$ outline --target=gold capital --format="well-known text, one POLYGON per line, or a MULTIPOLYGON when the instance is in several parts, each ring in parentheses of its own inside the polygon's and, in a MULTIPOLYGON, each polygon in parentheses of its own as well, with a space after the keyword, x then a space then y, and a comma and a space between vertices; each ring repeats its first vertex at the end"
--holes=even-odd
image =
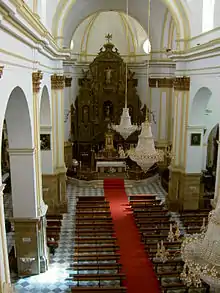
POLYGON ((0 79, 3 74, 3 72, 4 66, 0 66, 0 79))
POLYGON ((190 77, 182 76, 184 77, 176 77, 174 80, 173 85, 175 90, 180 91, 189 91, 190 89, 190 77))
POLYGON ((59 89, 63 89, 65 84, 65 77, 63 75, 59 75, 55 74, 51 76, 51 88, 55 90, 59 89))
POLYGON ((33 72, 32 75, 32 81, 33 91, 34 93, 38 93, 40 90, 41 81, 43 77, 43 75, 41 71, 36 71, 38 72, 33 72))
POLYGON ((65 77, 65 87, 71 87, 72 79, 72 77, 65 77))

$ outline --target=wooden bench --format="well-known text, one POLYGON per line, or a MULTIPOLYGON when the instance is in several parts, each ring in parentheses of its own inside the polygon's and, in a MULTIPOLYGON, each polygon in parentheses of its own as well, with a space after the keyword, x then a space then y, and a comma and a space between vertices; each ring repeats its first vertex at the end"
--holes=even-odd
POLYGON ((75 237, 74 239, 74 243, 79 244, 83 243, 90 244, 88 243, 92 244, 101 243, 107 244, 105 243, 116 243, 117 240, 116 237, 96 237, 90 236, 92 237, 75 237))
POLYGON ((110 237, 114 234, 113 230, 108 230, 104 229, 100 230, 95 230, 87 229, 83 230, 79 229, 81 230, 76 229, 75 232, 76 235, 81 237, 83 236, 87 236, 87 237, 91 236, 96 237, 94 236, 99 237, 103 236, 106 237, 110 237))
POLYGON ((103 196, 78 196, 77 198, 78 202, 98 202, 102 201, 100 202, 106 201, 105 197, 103 196))
POLYGON ((125 279, 125 275, 121 273, 116 274, 114 273, 106 273, 98 274, 100 273, 92 274, 90 273, 86 274, 82 274, 78 273, 80 274, 70 274, 70 276, 68 279, 68 280, 75 281, 79 284, 79 282, 91 281, 95 281, 100 283, 102 281, 119 281, 121 284, 123 279, 124 280, 125 279))
POLYGON ((128 197, 130 201, 143 200, 156 200, 156 195, 146 194, 148 195, 144 194, 138 194, 134 195, 128 195, 128 197))
POLYGON ((71 292, 78 293, 110 293, 126 293, 126 287, 117 287, 113 286, 115 287, 71 287, 71 292))
POLYGON ((62 214, 56 215, 51 214, 47 214, 46 217, 47 220, 60 220, 60 222, 63 218, 63 215, 62 214))
POLYGON ((70 269, 76 271, 95 271, 110 270, 114 270, 119 272, 121 269, 122 265, 119 263, 87 263, 83 264, 75 264, 70 266, 70 269))
POLYGON ((80 253, 87 252, 85 253, 96 252, 115 252, 119 250, 119 246, 115 244, 100 244, 102 243, 95 245, 76 245, 74 248, 75 253, 80 253))
POLYGON ((120 259, 120 254, 117 253, 113 254, 103 254, 99 253, 95 254, 83 253, 74 253, 73 258, 76 261, 88 261, 86 262, 93 261, 98 261, 96 262, 103 261, 116 261, 120 259))

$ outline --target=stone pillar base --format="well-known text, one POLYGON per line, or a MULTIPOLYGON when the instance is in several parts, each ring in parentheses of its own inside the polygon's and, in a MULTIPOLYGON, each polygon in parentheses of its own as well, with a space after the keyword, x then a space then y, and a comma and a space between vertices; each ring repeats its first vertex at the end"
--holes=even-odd
POLYGON ((21 277, 40 274, 41 272, 45 272, 48 268, 48 257, 46 249, 47 246, 46 241, 46 222, 41 218, 39 219, 13 219, 15 232, 15 246, 16 254, 18 269, 18 275, 21 277))
POLYGON ((195 210, 199 209, 200 201, 201 200, 200 195, 200 182, 201 174, 187 174, 182 172, 178 170, 172 170, 171 168, 170 173, 169 190, 167 198, 167 204, 170 210, 172 211, 191 210, 195 210))
POLYGON ((65 213, 67 212, 67 208, 66 187, 66 172, 60 172, 62 173, 52 174, 42 174, 43 194, 44 201, 48 206, 48 214, 54 214, 65 213))
POLYGON ((72 166, 72 147, 73 149, 72 144, 71 142, 65 142, 64 145, 64 156, 65 166, 66 164, 67 168, 71 168, 72 166))
POLYGON ((67 202, 66 185, 66 172, 62 172, 57 174, 59 187, 60 200, 59 209, 60 213, 67 213, 67 202))

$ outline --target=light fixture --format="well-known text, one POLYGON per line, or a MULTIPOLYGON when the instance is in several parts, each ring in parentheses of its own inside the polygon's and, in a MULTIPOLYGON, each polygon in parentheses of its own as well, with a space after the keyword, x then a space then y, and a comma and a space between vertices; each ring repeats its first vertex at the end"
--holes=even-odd
MULTIPOLYGON (((189 286, 194 285, 195 287, 199 287, 203 281, 211 286, 211 288, 220 289, 220 209, 218 206, 216 209, 210 212, 209 216, 208 225, 207 229, 202 229, 202 233, 198 234, 188 235, 183 242, 181 248, 181 256, 184 262, 184 267, 183 271, 180 276, 183 283, 189 286)), ((204 228, 205 224, 203 219, 203 224, 202 228, 204 228)))
MULTIPOLYGON (((129 109, 127 106, 128 85, 128 67, 127 62, 126 60, 125 69, 125 106, 123 109, 123 111, 120 120, 120 124, 118 125, 111 124, 112 129, 119 133, 125 140, 134 132, 138 130, 140 130, 140 126, 136 125, 132 125, 131 120, 130 114, 129 113, 129 109)), ((128 41, 128 20, 129 22, 128 13, 128 0, 126 0, 126 38, 128 41)))

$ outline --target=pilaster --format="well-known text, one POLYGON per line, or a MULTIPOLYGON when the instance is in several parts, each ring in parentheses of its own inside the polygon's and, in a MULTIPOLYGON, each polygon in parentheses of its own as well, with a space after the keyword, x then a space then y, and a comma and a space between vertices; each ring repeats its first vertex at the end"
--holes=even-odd
POLYGON ((54 174, 56 174, 57 180, 57 191, 58 193, 56 197, 57 202, 56 205, 63 206, 67 206, 66 197, 66 168, 64 158, 64 93, 65 79, 63 75, 55 74, 51 76, 52 99, 53 101, 53 136, 55 160, 56 163, 55 166, 54 174))
POLYGON ((32 72, 32 77, 33 97, 33 107, 34 127, 34 137, 35 155, 34 157, 35 161, 36 181, 37 201, 38 210, 39 216, 40 216, 42 212, 40 208, 42 204, 43 199, 42 192, 42 185, 41 168, 41 164, 40 135, 40 119, 39 114, 40 116, 39 103, 39 97, 41 81, 43 77, 42 71, 32 72))
MULTIPOLYGON (((200 150, 201 141, 194 146, 191 140, 194 134, 201 134, 201 130, 196 130, 188 126, 189 112, 190 77, 176 77, 173 82, 174 90, 174 117, 173 134, 172 149, 174 156, 170 170, 170 176, 169 189, 167 202, 171 210, 193 209, 194 210, 199 208, 200 198, 200 187, 201 167, 196 157, 192 155, 198 151, 198 147, 200 150)), ((201 163, 201 157, 198 156, 200 161, 201 163)), ((201 135, 197 136, 201 139, 201 135)))
POLYGON ((65 116, 64 119, 65 127, 64 132, 65 130, 64 137, 64 141, 66 142, 70 139, 71 133, 71 110, 72 98, 71 87, 72 81, 72 77, 67 77, 66 75, 65 79, 65 83, 64 98, 64 112, 65 116))

